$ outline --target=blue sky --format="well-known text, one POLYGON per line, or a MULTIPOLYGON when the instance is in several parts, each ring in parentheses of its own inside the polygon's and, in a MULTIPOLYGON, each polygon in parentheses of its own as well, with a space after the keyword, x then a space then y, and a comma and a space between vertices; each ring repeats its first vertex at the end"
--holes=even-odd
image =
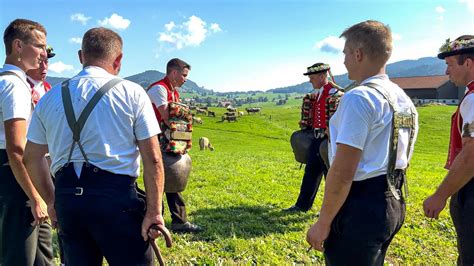
MULTIPOLYGON (((50 76, 71 77, 81 69, 77 56, 83 34, 90 28, 102 25, 114 30, 122 36, 124 43, 124 57, 120 76, 124 77, 150 70, 158 70, 164 72, 167 61, 178 56, 193 65, 189 78, 202 86, 216 91, 261 90, 297 84, 308 80, 302 74, 307 66, 317 62, 325 62, 331 65, 335 75, 345 73, 342 51, 343 40, 337 38, 344 29, 358 22, 370 19, 379 20, 390 25, 394 34, 394 51, 390 62, 436 55, 438 49, 447 37, 452 39, 464 34, 474 34, 474 0, 448 0, 444 1, 430 0, 362 0, 358 1, 340 0, 327 1, 311 0, 211 0, 206 1, 98 0, 52 0, 46 1, 0 0, 0 26, 2 30, 15 18, 25 18, 41 22, 48 31, 47 39, 57 54, 50 62, 50 76)), ((1 44, 0 61, 4 63, 5 51, 1 44)))

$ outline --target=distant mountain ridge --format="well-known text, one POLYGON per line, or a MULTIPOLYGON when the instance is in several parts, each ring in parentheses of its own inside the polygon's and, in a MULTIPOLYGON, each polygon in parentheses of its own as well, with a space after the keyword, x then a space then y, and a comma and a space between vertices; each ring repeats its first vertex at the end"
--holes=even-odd
MULTIPOLYGON (((403 77, 422 76, 441 75, 445 74, 445 70, 446 66, 444 61, 439 59, 435 57, 425 57, 415 60, 405 60, 389 64, 387 66, 386 70, 389 77, 403 77)), ((294 92, 301 93, 307 93, 311 91, 312 87, 308 81, 303 83, 286 87, 271 89, 266 92, 283 93, 290 93, 294 92)), ((348 75, 346 74, 333 76, 337 84, 343 87, 345 87, 352 83, 352 81, 348 79, 348 75)))
MULTIPOLYGON (((404 60, 387 65, 387 74, 391 77, 429 76, 432 75, 441 75, 445 73, 445 62, 434 57, 425 57, 415 60, 404 60)), ((163 78, 166 75, 160 71, 151 70, 124 78, 139 84, 144 88, 147 88, 150 84, 163 78)), ((300 84, 267 90, 266 92, 281 93, 308 93, 313 88, 309 82, 305 82, 300 84)), ((194 92, 200 94, 213 94, 216 92, 204 88, 198 85, 193 81, 188 79, 181 89, 182 92, 194 92)), ((334 76, 336 83, 343 87, 348 86, 352 81, 348 79, 347 74, 334 76)), ((54 85, 63 81, 67 78, 55 77, 47 77, 47 81, 54 85)))
MULTIPOLYGON (((147 88, 151 83, 155 82, 164 78, 165 74, 159 71, 152 70, 148 70, 148 71, 127 77, 124 79, 132 81, 142 86, 143 88, 147 88)), ((200 94, 205 93, 215 93, 211 90, 208 90, 204 88, 199 86, 194 82, 188 79, 185 84, 182 86, 180 91, 185 92, 195 92, 200 94)), ((49 77, 49 76, 45 79, 53 86, 66 80, 68 78, 58 77, 49 77)))

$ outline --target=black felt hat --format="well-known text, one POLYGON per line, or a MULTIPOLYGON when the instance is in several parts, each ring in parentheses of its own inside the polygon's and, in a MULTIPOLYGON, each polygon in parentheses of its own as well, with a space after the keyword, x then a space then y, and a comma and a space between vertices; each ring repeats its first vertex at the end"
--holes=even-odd
POLYGON ((307 72, 305 73, 302 74, 304 75, 308 75, 315 74, 323 72, 330 70, 330 66, 327 64, 321 63, 317 63, 309 67, 307 67, 307 72))
POLYGON ((472 35, 466 35, 460 37, 453 41, 450 41, 450 39, 447 39, 443 46, 439 49, 439 53, 437 57, 440 59, 443 59, 450 56, 461 54, 470 53, 474 53, 474 36, 472 35))
POLYGON ((53 57, 57 54, 55 54, 53 49, 49 44, 46 48, 47 56, 48 59, 53 57))

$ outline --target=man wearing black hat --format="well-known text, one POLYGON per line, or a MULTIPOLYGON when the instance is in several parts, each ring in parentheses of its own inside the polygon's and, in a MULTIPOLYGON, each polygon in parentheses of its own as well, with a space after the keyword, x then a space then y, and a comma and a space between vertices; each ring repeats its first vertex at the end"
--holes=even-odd
POLYGON ((313 85, 313 90, 309 96, 312 102, 311 115, 312 118, 310 127, 314 134, 307 156, 307 161, 299 195, 296 203, 284 211, 295 212, 305 212, 311 209, 321 181, 323 173, 327 174, 327 169, 319 152, 321 143, 327 139, 326 130, 327 126, 326 119, 326 112, 325 107, 327 98, 336 91, 334 83, 329 80, 330 65, 322 63, 317 63, 307 68, 305 75, 309 77, 309 82, 313 85))
POLYGON ((449 169, 448 174, 432 196, 427 198, 423 204, 425 215, 430 218, 438 218, 439 214, 444 208, 449 197, 451 197, 450 206, 450 213, 457 233, 458 265, 474 265, 474 232, 472 225, 474 218, 474 164, 472 160, 474 156, 474 35, 464 35, 451 42, 448 40, 440 49, 439 58, 445 60, 447 65, 446 73, 456 86, 466 86, 467 90, 456 111, 452 117, 450 142, 447 162, 445 168, 449 169))
POLYGON ((52 47, 48 45, 46 49, 47 54, 47 58, 40 63, 40 67, 37 69, 32 69, 27 72, 27 81, 32 89, 31 94, 32 92, 32 98, 35 105, 37 104, 39 100, 46 92, 50 90, 52 86, 45 80, 47 75, 48 69, 48 59, 49 59, 55 56, 55 54, 52 47))

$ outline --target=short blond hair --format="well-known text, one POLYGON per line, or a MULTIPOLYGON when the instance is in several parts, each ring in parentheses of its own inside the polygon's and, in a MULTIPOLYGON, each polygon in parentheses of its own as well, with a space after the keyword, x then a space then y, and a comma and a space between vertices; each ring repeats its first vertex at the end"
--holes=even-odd
POLYGON ((392 52, 392 36, 390 27, 378 21, 372 20, 368 20, 354 25, 346 29, 340 36, 345 38, 347 46, 352 49, 361 49, 364 54, 371 60, 380 64, 383 65, 389 60, 392 52))

